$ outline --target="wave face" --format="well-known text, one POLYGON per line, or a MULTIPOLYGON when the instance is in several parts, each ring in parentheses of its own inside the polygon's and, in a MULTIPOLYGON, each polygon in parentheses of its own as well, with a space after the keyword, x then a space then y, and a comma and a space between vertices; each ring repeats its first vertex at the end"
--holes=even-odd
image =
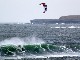
POLYGON ((0 52, 2 56, 5 55, 3 56, 8 56, 12 55, 10 56, 17 55, 28 55, 32 54, 36 55, 47 54, 47 53, 51 54, 56 53, 60 53, 65 52, 63 53, 76 52, 80 52, 80 45, 76 44, 72 45, 74 44, 70 44, 69 46, 69 44, 64 46, 60 45, 62 46, 59 45, 49 44, 43 44, 39 45, 22 45, 24 46, 18 45, 19 46, 11 45, 4 45, 0 46, 0 52))
POLYGON ((55 52, 63 52, 65 50, 61 48, 64 48, 56 45, 48 44, 42 44, 40 45, 25 45, 21 46, 21 45, 16 46, 12 45, 4 45, 0 47, 1 56, 2 55, 10 55, 19 54, 19 55, 23 53, 24 51, 26 55, 29 54, 46 54, 48 51, 48 53, 55 52))

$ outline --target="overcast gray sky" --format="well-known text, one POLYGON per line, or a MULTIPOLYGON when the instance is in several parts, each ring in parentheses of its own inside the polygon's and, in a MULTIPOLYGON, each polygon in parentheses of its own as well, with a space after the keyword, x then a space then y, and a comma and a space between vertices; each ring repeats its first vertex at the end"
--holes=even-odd
POLYGON ((80 0, 0 0, 0 23, 15 23, 13 22, 20 23, 26 23, 31 21, 29 20, 38 19, 56 19, 60 17, 60 16, 73 15, 80 15, 80 0), (43 13, 44 9, 43 7, 39 5, 41 3, 44 2, 48 5, 48 10, 45 14, 43 13))

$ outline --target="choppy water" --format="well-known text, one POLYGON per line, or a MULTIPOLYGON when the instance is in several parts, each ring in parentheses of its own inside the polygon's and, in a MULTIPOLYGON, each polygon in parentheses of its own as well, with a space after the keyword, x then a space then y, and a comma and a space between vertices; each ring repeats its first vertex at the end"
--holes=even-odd
MULTIPOLYGON (((24 57, 29 58, 46 58, 59 57, 63 58, 61 57, 67 57, 65 56, 72 57, 80 57, 80 24, 52 24, 46 25, 42 24, 44 25, 36 24, 0 24, 0 53, 2 60, 4 57, 4 56, 9 60, 9 58, 13 58, 17 59, 21 57, 22 57, 21 60, 23 57, 26 58, 24 57)), ((57 59, 59 58, 52 58, 56 60, 57 59)), ((74 58, 71 58, 68 60, 72 59, 74 58)))

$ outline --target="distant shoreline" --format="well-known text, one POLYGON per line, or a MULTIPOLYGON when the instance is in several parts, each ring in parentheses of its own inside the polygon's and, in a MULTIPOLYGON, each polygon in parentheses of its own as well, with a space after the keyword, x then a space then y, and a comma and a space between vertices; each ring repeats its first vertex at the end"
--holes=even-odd
POLYGON ((55 23, 59 24, 64 23, 68 24, 73 23, 80 23, 80 15, 71 15, 67 16, 62 16, 58 19, 38 19, 30 20, 31 24, 55 24, 55 23))

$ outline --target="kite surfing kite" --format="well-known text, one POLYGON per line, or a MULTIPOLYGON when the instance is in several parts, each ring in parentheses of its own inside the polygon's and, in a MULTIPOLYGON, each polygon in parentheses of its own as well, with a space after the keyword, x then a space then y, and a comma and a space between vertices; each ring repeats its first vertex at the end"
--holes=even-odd
POLYGON ((47 7, 46 3, 42 3, 39 5, 43 5, 44 9, 45 9, 43 13, 45 13, 47 11, 47 7))

